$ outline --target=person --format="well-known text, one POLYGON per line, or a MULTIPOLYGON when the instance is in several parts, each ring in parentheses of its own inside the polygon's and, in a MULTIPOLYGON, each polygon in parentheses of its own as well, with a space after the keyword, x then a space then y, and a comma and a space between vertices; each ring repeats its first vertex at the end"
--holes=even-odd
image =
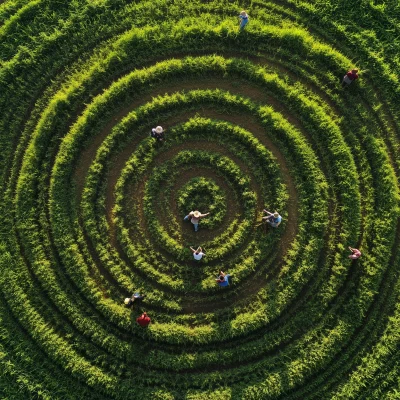
POLYGON ((132 298, 125 298, 124 302, 126 306, 130 307, 131 306, 133 305, 134 299, 132 298))
POLYGON ((203 214, 200 212, 196 210, 197 211, 192 211, 187 215, 184 218, 185 221, 189 220, 190 216, 191 217, 191 221, 194 226, 194 229, 196 233, 198 230, 198 226, 201 218, 202 218, 210 214, 211 213, 207 213, 203 214))
POLYGON ((152 129, 151 133, 151 137, 155 138, 158 142, 163 142, 165 139, 165 134, 163 129, 161 126, 157 126, 157 127, 152 129))
POLYGON ((342 83, 342 87, 350 85, 354 80, 358 79, 358 70, 356 69, 351 69, 353 70, 349 70, 343 78, 342 83))
POLYGON ((135 292, 131 297, 132 298, 125 298, 124 302, 128 307, 132 306, 134 302, 139 305, 142 301, 146 295, 145 294, 141 295, 139 292, 135 292))
POLYGON ((197 260, 201 260, 202 257, 206 255, 203 251, 201 247, 198 247, 196 251, 194 248, 190 247, 191 250, 193 254, 194 259, 197 260))
POLYGON ((243 30, 245 28, 249 21, 249 17, 245 10, 242 10, 240 13, 239 17, 240 27, 239 25, 240 30, 243 30))
POLYGON ((222 270, 220 270, 218 279, 216 279, 216 281, 220 287, 224 287, 229 286, 229 279, 230 275, 229 274, 225 274, 222 270))
POLYGON ((352 253, 352 254, 348 256, 351 259, 358 259, 361 255, 361 254, 360 250, 359 250, 355 248, 351 248, 349 245, 349 249, 352 253))
POLYGON ((279 213, 275 211, 273 214, 265 209, 264 208, 263 212, 269 214, 261 219, 266 222, 271 225, 271 226, 276 228, 277 227, 280 225, 282 218, 279 214, 279 213))
POLYGON ((142 312, 144 313, 139 317, 136 320, 138 324, 142 327, 146 327, 150 324, 151 320, 148 316, 146 312, 142 312))

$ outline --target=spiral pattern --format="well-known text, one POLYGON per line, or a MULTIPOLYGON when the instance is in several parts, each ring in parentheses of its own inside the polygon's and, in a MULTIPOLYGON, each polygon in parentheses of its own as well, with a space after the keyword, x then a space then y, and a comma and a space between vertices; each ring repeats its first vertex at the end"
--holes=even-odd
POLYGON ((399 213, 399 77, 387 70, 385 40, 381 46, 386 57, 379 58, 370 53, 376 42, 358 44, 356 56, 361 79, 342 89, 340 84, 344 71, 354 65, 353 36, 346 37, 344 26, 317 17, 328 10, 266 2, 254 2, 248 27, 240 33, 228 13, 238 13, 235 5, 219 1, 189 5, 181 2, 145 2, 106 1, 65 3, 14 0, 0 5, 4 47, 1 53, 1 135, 2 233, 0 261, 0 374, 5 386, 0 391, 6 398, 125 399, 365 399, 396 398, 399 370, 399 213), (262 223, 262 210, 279 211, 283 221, 277 229, 262 223), (194 209, 211 214, 201 220, 198 233, 184 217, 194 209), (144 301, 128 309, 123 301, 134 292, 146 293, 144 301), (165 142, 157 142, 149 133, 158 124, 165 128, 165 142), (147 329, 137 325, 135 320, 145 310, 153 320, 147 329), (221 288, 216 282, 220 269, 231 276, 229 287, 221 288), (207 256, 195 262, 190 247, 201 246, 207 256), (348 246, 362 249, 360 260, 349 260, 348 246))

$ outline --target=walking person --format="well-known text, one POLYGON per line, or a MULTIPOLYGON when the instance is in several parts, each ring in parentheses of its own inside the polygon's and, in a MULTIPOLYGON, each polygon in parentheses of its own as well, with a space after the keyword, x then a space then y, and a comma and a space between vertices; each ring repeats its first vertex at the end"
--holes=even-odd
POLYGON ((201 247, 199 246, 196 251, 194 248, 190 247, 191 250, 193 254, 194 259, 197 260, 201 260, 203 256, 207 255, 203 252, 203 251, 201 247))
POLYGON ((221 269, 219 272, 219 276, 216 280, 217 284, 221 287, 224 287, 229 286, 229 280, 230 274, 225 274, 221 269))
POLYGON ((197 211, 192 211, 187 215, 184 218, 185 221, 189 220, 189 218, 191 218, 191 222, 194 226, 194 229, 196 233, 198 230, 198 226, 201 218, 202 218, 210 214, 211 213, 207 213, 203 214, 200 212, 196 210, 197 211))
POLYGON ((151 320, 148 316, 146 312, 142 312, 144 313, 139 317, 136 320, 138 324, 142 327, 146 327, 150 324, 151 320))
POLYGON ((249 21, 249 17, 245 10, 243 10, 240 12, 239 19, 240 24, 239 27, 240 31, 241 31, 245 28, 249 21))
POLYGON ((349 245, 349 249, 352 253, 352 254, 348 256, 351 259, 356 259, 360 258, 361 254, 360 250, 359 250, 355 248, 351 248, 349 245))
POLYGON ((263 217, 262 220, 270 225, 275 228, 279 226, 282 220, 282 218, 279 213, 275 211, 274 213, 269 212, 268 210, 264 209, 263 212, 269 215, 263 217))
POLYGON ((157 126, 157 127, 152 129, 150 136, 154 138, 157 142, 161 142, 165 141, 165 133, 162 127, 161 126, 157 126))
POLYGON ((342 87, 344 87, 350 85, 354 80, 358 79, 358 70, 356 69, 351 69, 353 70, 349 70, 343 78, 342 83, 342 87))

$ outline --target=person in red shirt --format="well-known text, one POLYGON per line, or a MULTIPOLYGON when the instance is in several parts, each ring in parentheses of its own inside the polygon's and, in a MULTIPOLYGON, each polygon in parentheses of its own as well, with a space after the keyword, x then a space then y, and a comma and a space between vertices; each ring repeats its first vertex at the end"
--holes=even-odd
POLYGON ((353 253, 348 257, 351 259, 358 259, 361 255, 361 254, 360 250, 359 250, 355 248, 351 248, 349 245, 349 250, 353 253))
POLYGON ((143 327, 147 327, 151 321, 150 317, 148 317, 146 312, 142 312, 144 313, 139 317, 136 320, 139 325, 143 327))
POLYGON ((358 70, 356 69, 351 69, 353 70, 349 70, 343 78, 342 82, 342 86, 350 85, 354 80, 358 79, 358 70))

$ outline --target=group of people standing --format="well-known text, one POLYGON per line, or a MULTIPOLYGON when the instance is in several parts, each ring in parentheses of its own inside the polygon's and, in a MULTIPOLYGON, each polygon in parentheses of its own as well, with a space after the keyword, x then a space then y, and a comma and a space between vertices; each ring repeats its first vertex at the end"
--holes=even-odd
MULTIPOLYGON (((200 219, 209 216, 210 212, 202 214, 200 211, 196 210, 192 211, 184 217, 184 221, 189 221, 193 224, 195 232, 197 232, 199 228, 200 219)), ((268 215, 262 218, 263 222, 264 222, 275 228, 279 226, 282 220, 282 218, 278 212, 272 213, 265 209, 262 211, 268 215)), ((216 280, 217 284, 221 287, 229 286, 230 282, 229 281, 230 275, 223 272, 223 271, 219 271, 218 277, 216 280)), ((191 246, 189 247, 192 252, 194 260, 200 261, 206 254, 201 246, 196 249, 191 246)))
MULTIPOLYGON (((263 211, 266 215, 262 217, 262 221, 272 227, 276 228, 280 225, 282 221, 282 217, 277 211, 271 212, 265 209, 263 211)), ((200 219, 209 215, 209 212, 204 214, 197 210, 196 211, 192 211, 184 217, 184 221, 190 220, 194 227, 195 232, 197 232, 199 228, 200 219)), ((190 246, 194 259, 197 261, 201 260, 206 254, 200 246, 196 249, 190 246)), ((352 259, 356 259, 361 256, 361 252, 357 249, 349 247, 349 248, 352 253, 349 257, 352 259)), ((221 283, 226 281, 220 278, 223 276, 221 273, 219 279, 217 282, 221 283)), ((226 286, 225 284, 219 286, 226 286)))
MULTIPOLYGON (((210 212, 203 214, 197 210, 196 211, 192 211, 184 217, 184 221, 190 220, 194 227, 195 232, 197 232, 199 224, 201 218, 205 217, 210 214, 210 212)), ((229 286, 229 279, 230 275, 224 273, 221 269, 216 280, 217 284, 221 287, 229 286)), ((206 254, 200 246, 196 249, 190 246, 194 259, 194 260, 198 261, 202 259, 206 254)))
MULTIPOLYGON (((271 212, 265 209, 263 211, 266 215, 262 217, 262 221, 275 229, 281 224, 282 218, 280 214, 277 211, 271 212)), ((192 211, 184 217, 184 221, 189 221, 193 224, 195 232, 198 232, 200 220, 210 214, 209 212, 202 214, 199 210, 192 211)), ((352 69, 345 74, 342 81, 342 87, 348 86, 359 77, 357 69, 352 69)), ((160 125, 151 130, 150 136, 155 139, 158 143, 163 143, 165 140, 165 130, 160 125)), ((229 285, 230 274, 225 274, 221 269, 216 280, 217 284, 221 287, 225 287, 229 285)), ((126 298, 125 303, 128 307, 141 302, 145 296, 138 293, 134 293, 131 298, 126 298)), ((249 17, 246 11, 242 10, 239 16, 239 30, 241 31, 246 27, 249 22, 249 17)), ((206 254, 200 246, 196 249, 190 246, 195 261, 200 261, 206 254)), ((147 327, 151 320, 145 312, 136 320, 141 327, 147 327)), ((361 255, 361 251, 355 248, 349 247, 351 254, 349 258, 354 260, 359 258, 361 255)))
MULTIPOLYGON (((206 213, 202 214, 200 211, 196 210, 197 211, 192 211, 184 217, 184 221, 190 221, 194 227, 194 231, 197 232, 199 228, 199 224, 201 219, 209 215, 210 213, 206 213)), ((275 228, 279 226, 282 220, 281 215, 276 211, 273 213, 265 209, 262 211, 267 214, 267 215, 262 218, 263 222, 264 222, 275 228)), ((195 260, 201 260, 202 257, 206 255, 203 251, 202 247, 198 247, 197 249, 190 247, 192 253, 195 260)))

